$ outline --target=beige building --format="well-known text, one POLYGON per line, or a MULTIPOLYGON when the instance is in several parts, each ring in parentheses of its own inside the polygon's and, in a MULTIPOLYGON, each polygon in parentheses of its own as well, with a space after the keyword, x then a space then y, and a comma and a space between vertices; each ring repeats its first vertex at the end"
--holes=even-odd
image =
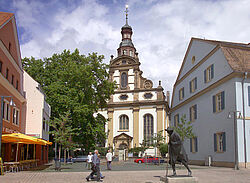
MULTIPOLYGON (((127 14, 126 15, 126 24, 121 28, 122 40, 117 51, 117 57, 111 56, 109 73, 110 80, 116 82, 117 88, 109 101, 107 110, 100 112, 109 119, 106 130, 108 137, 106 143, 106 147, 113 147, 115 155, 119 155, 120 158, 127 154, 128 149, 141 146, 140 145, 145 139, 150 144, 152 144, 151 137, 157 134, 157 132, 164 130, 168 125, 167 115, 168 105, 160 81, 158 87, 154 88, 152 81, 142 76, 142 72, 139 67, 141 63, 139 61, 138 54, 132 42, 132 28, 128 25, 127 14)), ((156 150, 152 146, 145 152, 148 154, 155 155, 156 150)), ((166 136, 165 131, 162 135, 166 136)))
POLYGON ((33 136, 44 139, 45 140, 49 140, 49 126, 47 122, 50 118, 51 109, 50 108, 49 104, 46 103, 45 99, 45 95, 42 90, 38 82, 35 81, 28 73, 24 71, 24 90, 26 93, 27 104, 26 121, 26 129, 25 133, 31 136, 33 136))

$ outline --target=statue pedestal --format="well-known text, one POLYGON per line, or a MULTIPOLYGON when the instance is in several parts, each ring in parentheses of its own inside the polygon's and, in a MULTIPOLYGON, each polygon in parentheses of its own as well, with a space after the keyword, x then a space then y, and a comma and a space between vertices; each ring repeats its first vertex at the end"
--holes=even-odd
POLYGON ((169 176, 167 177, 162 177, 159 179, 163 182, 168 183, 198 183, 198 179, 197 177, 181 176, 169 176))

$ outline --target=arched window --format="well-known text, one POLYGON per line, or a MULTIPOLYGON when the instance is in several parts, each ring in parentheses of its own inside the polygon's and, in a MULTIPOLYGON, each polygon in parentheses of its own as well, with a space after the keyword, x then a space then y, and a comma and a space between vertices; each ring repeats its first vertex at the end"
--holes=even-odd
POLYGON ((122 88, 126 88, 127 87, 128 77, 127 79, 127 74, 125 72, 121 74, 121 86, 122 88))
POLYGON ((129 119, 127 115, 121 115, 120 117, 119 126, 119 130, 129 130, 129 119))
POLYGON ((145 115, 144 116, 144 139, 150 146, 153 142, 152 140, 153 134, 153 116, 151 114, 147 114, 145 115))

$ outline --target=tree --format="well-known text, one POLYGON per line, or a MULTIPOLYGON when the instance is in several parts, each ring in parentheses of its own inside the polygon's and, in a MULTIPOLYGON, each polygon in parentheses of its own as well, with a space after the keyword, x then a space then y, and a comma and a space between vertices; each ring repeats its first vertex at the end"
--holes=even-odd
POLYGON ((166 143, 162 143, 159 148, 159 150, 161 154, 162 157, 165 157, 168 152, 168 144, 166 143))
POLYGON ((145 151, 149 148, 149 141, 144 139, 142 142, 141 144, 140 142, 140 146, 142 155, 143 155, 145 151))
MULTIPOLYGON (((152 137, 152 139, 153 145, 152 143, 153 147, 154 147, 160 150, 160 147, 164 142, 166 138, 162 135, 163 131, 164 130, 160 131, 156 134, 156 135, 152 137)), ((158 157, 158 166, 160 164, 160 160, 158 157)))
POLYGON ((76 135, 79 133, 76 133, 76 128, 72 128, 71 125, 72 121, 70 117, 70 113, 69 111, 64 114, 65 115, 60 115, 60 117, 59 118, 55 118, 49 122, 49 125, 53 127, 54 130, 53 130, 48 133, 53 134, 54 134, 55 142, 59 143, 60 144, 59 153, 59 160, 61 157, 61 146, 65 147, 64 148, 64 163, 66 163, 66 149, 75 146, 75 144, 71 141, 71 137, 72 135, 76 135))
POLYGON ((194 135, 193 130, 192 122, 190 121, 187 122, 186 119, 186 115, 183 115, 181 118, 180 122, 178 123, 176 127, 174 127, 174 129, 180 136, 182 141, 183 141, 188 138, 192 138, 195 137, 195 133, 194 135))
POLYGON ((76 49, 72 54, 69 50, 65 50, 60 54, 55 54, 48 58, 41 59, 29 58, 24 58, 22 61, 24 70, 40 84, 46 96, 46 100, 50 105, 52 110, 51 115, 51 119, 59 118, 62 113, 69 111, 72 122, 71 124, 72 128, 77 128, 77 130, 80 135, 73 135, 72 140, 78 143, 81 148, 90 149, 94 147, 96 141, 101 141, 105 136, 104 126, 106 119, 100 115, 94 116, 100 108, 105 108, 108 100, 114 92, 115 84, 108 80, 109 75, 107 71, 108 65, 102 63, 104 56, 93 53, 87 56, 78 54, 80 52, 76 49))

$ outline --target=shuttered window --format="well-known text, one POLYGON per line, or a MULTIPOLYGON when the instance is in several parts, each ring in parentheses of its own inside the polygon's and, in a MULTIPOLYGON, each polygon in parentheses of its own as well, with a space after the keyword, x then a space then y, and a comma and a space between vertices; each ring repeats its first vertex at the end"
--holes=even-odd
POLYGON ((194 79, 189 82, 190 93, 196 92, 195 91, 197 88, 197 78, 195 77, 194 79))
POLYGON ((225 106, 225 92, 223 91, 217 94, 212 97, 213 105, 213 112, 216 113, 214 112, 219 112, 223 110, 224 110, 225 106))
POLYGON ((176 114, 174 117, 174 126, 177 127, 179 122, 179 114, 176 114))
POLYGON ((226 133, 224 132, 218 132, 220 133, 215 133, 214 136, 214 151, 217 152, 225 152, 226 150, 226 133))
POLYGON ((197 105, 194 105, 190 107, 189 110, 190 117, 190 121, 195 121, 193 120, 197 119, 197 105))
POLYGON ((214 77, 214 66, 212 63, 212 65, 208 67, 208 68, 204 70, 204 82, 206 83, 213 79, 214 77))
POLYGON ((194 153, 197 152, 198 152, 198 141, 197 137, 193 137, 195 138, 190 138, 190 152, 194 153))
POLYGON ((184 87, 180 89, 179 92, 179 100, 182 100, 184 97, 184 87))

